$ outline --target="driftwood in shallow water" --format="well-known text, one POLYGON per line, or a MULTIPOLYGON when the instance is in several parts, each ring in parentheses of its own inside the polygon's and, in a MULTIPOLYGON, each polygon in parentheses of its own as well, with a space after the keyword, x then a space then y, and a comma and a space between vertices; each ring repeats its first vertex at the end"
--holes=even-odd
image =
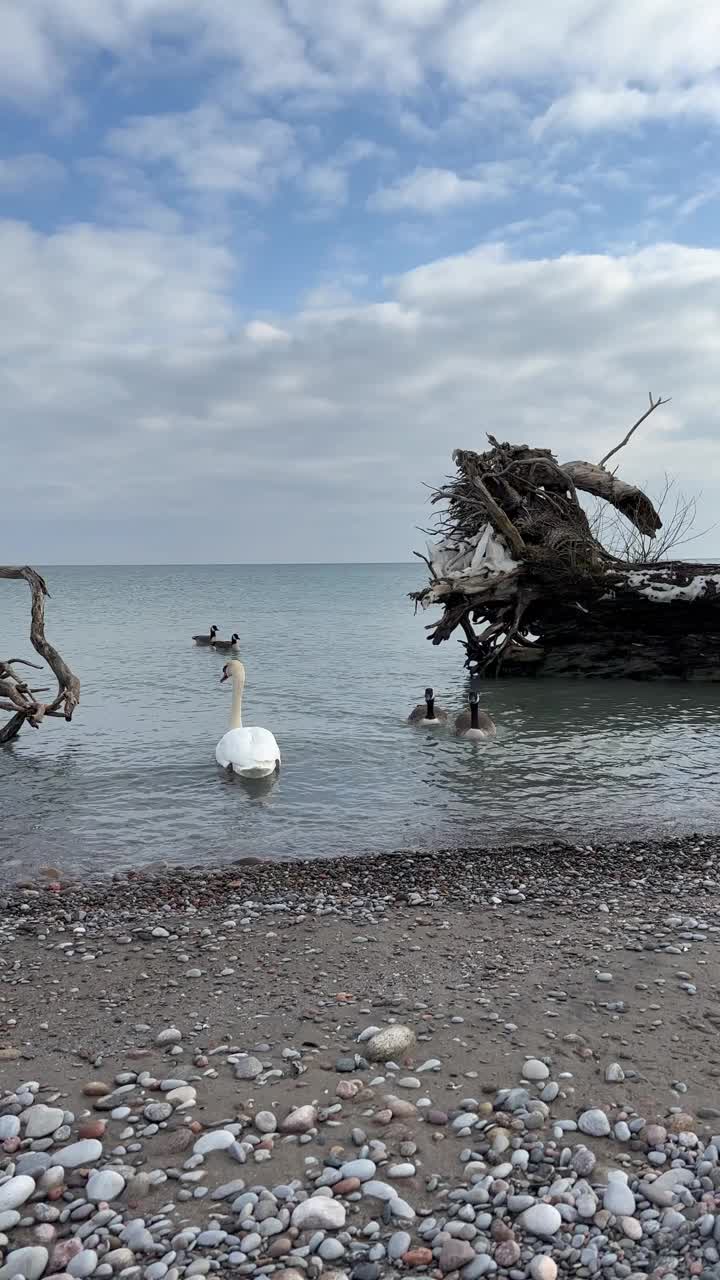
MULTIPOLYGON (((598 464, 583 462, 559 464, 548 449, 502 443, 488 435, 490 447, 484 454, 460 449, 453 454, 457 474, 433 494, 433 502, 443 505, 425 559, 430 574, 428 585, 412 597, 424 608, 441 605, 443 616, 427 628, 435 645, 461 630, 469 668, 476 674, 613 676, 720 680, 720 565, 703 566, 674 561, 647 565, 631 565, 610 554, 593 534, 577 491, 589 493, 611 504, 644 535, 652 538, 663 525, 648 495, 598 464)), ((665 401, 651 399, 651 407, 627 434, 622 446, 643 419, 665 401)))
POLYGON ((0 729, 0 745, 10 742, 17 736, 25 723, 37 728, 45 717, 60 717, 69 722, 80 699, 80 682, 45 634, 44 617, 45 599, 50 595, 42 576, 29 566, 18 567, 0 566, 0 579, 25 581, 31 589, 31 618, 30 639, 34 649, 46 662, 56 678, 58 687, 55 697, 49 701, 40 700, 37 695, 48 690, 44 687, 31 687, 30 677, 14 669, 19 666, 36 670, 43 670, 39 665, 20 658, 0 660, 0 710, 11 712, 11 717, 0 729))

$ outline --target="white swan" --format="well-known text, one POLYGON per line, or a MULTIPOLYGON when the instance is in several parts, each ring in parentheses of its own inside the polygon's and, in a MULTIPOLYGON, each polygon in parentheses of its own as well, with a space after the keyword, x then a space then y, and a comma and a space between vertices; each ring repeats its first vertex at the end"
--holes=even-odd
POLYGON ((270 731, 260 727, 242 727, 242 698, 245 681, 245 668, 241 661, 233 660, 224 665, 221 682, 231 678, 233 685, 233 695, 229 728, 216 747, 216 760, 220 766, 246 778, 260 778, 267 777, 279 771, 281 761, 280 752, 275 737, 270 731))

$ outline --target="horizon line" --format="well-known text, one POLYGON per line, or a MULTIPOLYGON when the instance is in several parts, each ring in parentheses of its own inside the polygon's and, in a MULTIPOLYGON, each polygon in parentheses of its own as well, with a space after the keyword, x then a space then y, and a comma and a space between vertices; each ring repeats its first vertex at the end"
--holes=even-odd
POLYGON ((407 560, 390 560, 330 561, 318 560, 296 561, 250 561, 246 562, 222 561, 101 561, 92 562, 64 561, 53 562, 41 560, 35 561, 42 569, 81 567, 113 568, 118 567, 147 567, 180 568, 197 567, 204 568, 227 567, 251 567, 255 568, 288 567, 358 567, 392 565, 413 565, 414 559, 407 560))

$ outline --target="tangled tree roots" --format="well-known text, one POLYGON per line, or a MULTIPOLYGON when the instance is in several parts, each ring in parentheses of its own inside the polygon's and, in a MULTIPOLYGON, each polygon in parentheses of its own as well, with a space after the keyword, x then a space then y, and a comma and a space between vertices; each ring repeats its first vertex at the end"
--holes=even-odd
POLYGON ((500 442, 489 434, 490 449, 483 453, 459 449, 453 454, 457 475, 433 493, 433 503, 443 504, 424 557, 430 576, 428 584, 411 598, 424 608, 440 604, 444 614, 428 627, 432 643, 439 644, 461 628, 468 666, 475 675, 541 674, 615 676, 646 678, 720 679, 720 567, 670 561, 651 564, 629 564, 611 555, 594 535, 578 496, 579 490, 609 502, 644 535, 652 538, 661 527, 661 518, 646 494, 606 469, 605 462, 624 445, 640 423, 664 401, 650 398, 650 408, 617 447, 598 464, 580 461, 559 464, 549 450, 500 442))
POLYGON ((45 600, 49 595, 45 582, 37 571, 29 567, 0 567, 0 579, 25 580, 32 592, 30 640, 35 650, 45 660, 57 679, 58 689, 54 698, 47 702, 39 700, 36 695, 48 691, 44 688, 32 688, 14 668, 20 665, 42 671, 39 665, 20 658, 0 660, 0 710, 11 712, 11 717, 0 729, 0 745, 10 742, 17 736, 25 723, 37 729, 45 717, 60 717, 70 721, 80 698, 80 682, 45 635, 44 622, 45 600))

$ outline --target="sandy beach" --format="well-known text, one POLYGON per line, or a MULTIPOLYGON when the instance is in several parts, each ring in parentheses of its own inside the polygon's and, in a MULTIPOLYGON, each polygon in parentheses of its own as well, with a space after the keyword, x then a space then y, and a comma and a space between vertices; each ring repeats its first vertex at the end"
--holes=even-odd
POLYGON ((477 850, 266 864, 249 861, 216 871, 171 869, 67 885, 53 875, 5 893, 0 921, 0 1129, 5 1183, 0 1186, 0 1277, 62 1274, 170 1280, 200 1274, 295 1277, 476 1276, 499 1273, 510 1277, 720 1275, 716 1206, 720 1104, 712 1045, 719 1020, 720 841, 697 837, 660 843, 477 850), (372 1048, 377 1032, 404 1027, 389 1063, 372 1048), (626 1212, 611 1211, 617 1192, 626 1212))

